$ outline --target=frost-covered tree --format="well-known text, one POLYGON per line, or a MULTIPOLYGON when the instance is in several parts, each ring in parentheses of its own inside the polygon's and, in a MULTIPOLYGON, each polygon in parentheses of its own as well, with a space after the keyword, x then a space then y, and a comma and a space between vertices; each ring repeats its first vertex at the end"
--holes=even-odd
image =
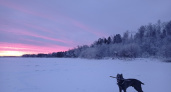
POLYGON ((119 53, 118 53, 120 57, 124 57, 135 58, 139 56, 140 54, 140 48, 138 44, 132 43, 131 44, 123 45, 121 49, 120 47, 120 49, 119 53))
POLYGON ((129 41, 129 31, 125 31, 127 32, 124 32, 122 40, 124 44, 128 43, 129 41))
POLYGON ((170 21, 166 24, 165 29, 166 31, 168 36, 171 36, 171 21, 170 21))
POLYGON ((121 57, 127 57, 131 58, 142 57, 148 57, 152 56, 159 57, 165 57, 170 58, 171 56, 171 21, 167 22, 163 22, 163 23, 159 20, 157 23, 153 24, 151 23, 147 25, 142 25, 137 31, 133 37, 132 33, 130 37, 129 35, 129 31, 126 31, 122 36, 119 34, 114 35, 106 38, 100 38, 92 44, 89 47, 88 45, 78 46, 76 48, 63 52, 55 52, 51 54, 44 54, 30 55, 28 54, 22 56, 26 57, 65 57, 78 58, 76 57, 85 58, 95 58, 97 59, 105 57, 112 57, 116 58, 121 57))
POLYGON ((112 41, 110 36, 109 35, 107 42, 107 44, 110 44, 112 41))
POLYGON ((122 41, 121 35, 120 34, 116 34, 114 37, 114 43, 121 43, 122 41))

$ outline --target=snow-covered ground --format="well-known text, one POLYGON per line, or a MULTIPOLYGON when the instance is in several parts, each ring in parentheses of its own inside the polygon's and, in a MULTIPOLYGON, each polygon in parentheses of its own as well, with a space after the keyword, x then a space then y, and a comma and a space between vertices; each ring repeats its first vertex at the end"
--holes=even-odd
MULTIPOLYGON (((122 73, 125 78, 135 78, 141 80, 146 85, 142 85, 143 92, 171 92, 171 63, 162 62, 158 60, 152 59, 137 59, 129 61, 121 60, 114 60, 110 59, 104 60, 93 60, 83 59, 55 58, 0 58, 0 92, 120 92, 116 83, 116 79, 111 78, 108 76, 116 76, 117 73, 122 73)), ((131 87, 127 88, 127 92, 137 92, 131 87)))

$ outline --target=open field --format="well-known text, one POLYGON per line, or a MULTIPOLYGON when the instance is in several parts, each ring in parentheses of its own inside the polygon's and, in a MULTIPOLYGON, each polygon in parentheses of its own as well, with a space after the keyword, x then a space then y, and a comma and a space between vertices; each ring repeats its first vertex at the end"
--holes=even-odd
MULTIPOLYGON (((110 59, 104 60, 94 60, 82 59, 60 58, 0 58, 0 92, 119 92, 116 79, 111 78, 108 76, 116 76, 117 73, 122 73, 125 78, 135 78, 141 80, 146 85, 142 85, 143 92, 171 92, 171 71, 170 73, 171 67, 171 63, 161 62, 159 60, 151 59, 146 59, 124 60, 114 60, 110 59)), ((131 87, 127 89, 127 92, 137 92, 131 87)))

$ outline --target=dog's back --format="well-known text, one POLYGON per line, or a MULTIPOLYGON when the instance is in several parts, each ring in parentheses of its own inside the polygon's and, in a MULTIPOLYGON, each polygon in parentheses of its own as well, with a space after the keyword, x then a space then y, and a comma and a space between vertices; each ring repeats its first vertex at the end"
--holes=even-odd
POLYGON ((143 84, 144 85, 144 83, 143 83, 139 80, 135 79, 123 79, 126 81, 131 83, 129 84, 133 84, 129 86, 132 86, 138 84, 143 84))

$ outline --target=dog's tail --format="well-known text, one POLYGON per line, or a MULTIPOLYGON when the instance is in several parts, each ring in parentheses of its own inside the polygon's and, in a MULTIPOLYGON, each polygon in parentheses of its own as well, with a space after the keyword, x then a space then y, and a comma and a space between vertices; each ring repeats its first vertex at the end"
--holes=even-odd
POLYGON ((141 82, 141 84, 145 85, 145 84, 141 82))

